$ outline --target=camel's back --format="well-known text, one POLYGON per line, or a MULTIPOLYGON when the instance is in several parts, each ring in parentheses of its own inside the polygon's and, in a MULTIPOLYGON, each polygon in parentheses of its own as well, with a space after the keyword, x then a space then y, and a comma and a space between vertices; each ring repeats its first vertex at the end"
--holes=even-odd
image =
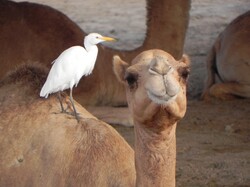
MULTIPOLYGON (((59 107, 52 106, 58 101, 54 98, 32 103, 28 106, 24 106, 19 108, 13 108, 6 111, 2 111, 0 123, 1 127, 0 146, 1 150, 0 159, 0 186, 98 186, 113 186, 114 182, 118 186, 130 186, 129 184, 133 182, 135 176, 133 151, 121 136, 111 127, 104 123, 99 121, 93 117, 87 116, 78 123, 73 117, 59 113, 59 107)), ((79 104, 77 110, 81 112, 81 116, 84 117, 83 110, 79 109, 79 104)))
POLYGON ((250 55, 249 51, 250 47, 250 10, 244 14, 238 17, 230 23, 227 27, 220 35, 217 40, 215 44, 216 50, 216 65, 218 69, 220 76, 226 81, 234 81, 245 84, 246 83, 250 84, 250 78, 249 74, 250 70, 250 55))
MULTIPOLYGON (((74 117, 68 114, 60 113, 60 107, 57 99, 54 95, 48 99, 39 98, 39 90, 45 77, 44 72, 34 67, 25 67, 22 71, 18 71, 11 74, 0 83, 0 112, 1 116, 0 121, 0 148, 1 152, 0 157, 0 186, 63 186, 133 186, 135 179, 134 155, 133 151, 122 137, 110 126, 98 120, 76 102, 76 108, 82 118, 78 124, 74 117)), ((70 102, 68 97, 63 96, 63 104, 66 106, 70 102)))

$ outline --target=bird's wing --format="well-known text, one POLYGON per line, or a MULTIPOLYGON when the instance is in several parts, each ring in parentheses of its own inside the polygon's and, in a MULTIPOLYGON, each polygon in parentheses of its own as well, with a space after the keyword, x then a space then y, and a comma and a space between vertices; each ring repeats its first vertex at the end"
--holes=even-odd
POLYGON ((84 60, 87 56, 87 52, 86 51, 83 47, 79 46, 74 46, 62 52, 59 57, 55 60, 50 71, 46 81, 42 89, 40 94, 41 96, 45 96, 51 93, 64 90, 69 88, 75 84, 79 81, 77 76, 75 75, 79 74, 78 71, 83 71, 84 67, 83 64, 82 66, 84 60), (80 69, 83 68, 82 70, 80 69))

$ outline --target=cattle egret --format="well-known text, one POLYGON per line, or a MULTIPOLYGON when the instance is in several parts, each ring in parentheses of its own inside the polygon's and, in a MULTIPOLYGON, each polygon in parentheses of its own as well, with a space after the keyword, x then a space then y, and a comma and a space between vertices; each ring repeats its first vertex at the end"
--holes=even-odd
POLYGON ((84 42, 84 47, 80 46, 74 46, 67 49, 60 54, 59 57, 52 62, 52 67, 48 75, 47 79, 40 92, 40 96, 47 98, 49 94, 59 92, 59 99, 62 111, 62 112, 66 112, 64 109, 62 104, 60 92, 66 89, 70 88, 70 100, 73 107, 75 118, 79 121, 73 100, 72 93, 73 86, 77 86, 78 83, 82 76, 86 76, 92 73, 96 60, 98 52, 97 44, 106 41, 114 41, 114 38, 106 37, 96 33, 91 33, 85 37, 84 42))

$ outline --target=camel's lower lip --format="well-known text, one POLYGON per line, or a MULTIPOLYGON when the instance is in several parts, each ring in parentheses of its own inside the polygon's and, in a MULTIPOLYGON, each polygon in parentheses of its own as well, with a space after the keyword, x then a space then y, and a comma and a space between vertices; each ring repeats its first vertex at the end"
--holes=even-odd
POLYGON ((158 104, 165 104, 176 98, 176 95, 172 96, 171 96, 167 94, 162 95, 158 95, 148 90, 147 93, 150 99, 154 102, 158 104))

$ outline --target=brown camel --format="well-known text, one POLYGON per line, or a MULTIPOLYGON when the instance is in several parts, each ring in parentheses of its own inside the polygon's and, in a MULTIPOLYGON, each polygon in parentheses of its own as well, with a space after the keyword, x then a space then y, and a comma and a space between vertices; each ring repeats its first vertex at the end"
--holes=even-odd
POLYGON ((125 85, 128 105, 134 121, 135 135, 135 155, 136 177, 136 182, 137 186, 149 187, 154 186, 165 186, 170 187, 175 186, 175 174, 176 152, 176 124, 184 115, 186 111, 186 83, 189 72, 189 60, 185 55, 180 62, 176 61, 171 55, 161 50, 150 50, 141 53, 132 61, 131 66, 116 56, 114 59, 114 70, 119 80, 125 85))
POLYGON ((208 56, 207 61, 207 78, 203 92, 202 97, 205 99, 209 99, 213 97, 219 98, 224 100, 227 99, 231 99, 237 97, 250 98, 250 51, 249 53, 250 45, 250 11, 248 11, 231 22, 225 29, 218 37, 213 46, 208 56))
MULTIPOLYGON (((64 114, 59 112, 60 108, 57 97, 54 95, 45 100, 39 97, 39 92, 46 78, 47 72, 45 69, 33 63, 32 65, 26 65, 22 66, 10 74, 0 82, 0 147, 1 151, 0 156, 0 186, 20 186, 18 187, 31 186, 41 187, 70 186, 74 187, 81 186, 107 186, 134 186, 135 178, 134 153, 132 149, 120 135, 110 126, 94 117, 75 101, 76 110, 81 114, 81 119, 78 124, 72 115, 64 114)), ((64 95, 63 102, 65 106, 69 106, 68 110, 73 111, 70 102, 69 98, 64 95)))
MULTIPOLYGON (((82 45, 85 34, 79 27, 63 14, 58 11, 47 6, 24 2, 18 3, 5 0, 0 2, 0 41, 2 48, 0 51, 0 61, 1 65, 0 72, 0 79, 8 71, 21 62, 32 62, 37 61, 51 68, 51 63, 62 51, 71 46, 76 45, 82 45), (43 18, 46 14, 46 19, 43 18)), ((177 59, 181 58, 183 51, 183 45, 189 18, 190 0, 185 1, 181 0, 147 0, 147 30, 145 40, 142 46, 136 49, 129 51, 120 51, 104 47, 99 47, 99 53, 95 68, 92 75, 81 80, 78 86, 74 91, 74 95, 77 101, 84 105, 107 105, 111 106, 126 105, 126 101, 124 88, 116 79, 112 69, 112 58, 114 54, 117 54, 126 60, 129 61, 142 51, 150 49, 157 48, 167 51, 177 59)))
MULTIPOLYGON (((0 142, 0 186, 96 186, 165 186, 170 187, 175 185, 175 174, 176 144, 175 133, 177 121, 184 116, 186 109, 186 80, 188 73, 187 58, 183 58, 183 62, 175 61, 171 55, 161 50, 150 50, 142 53, 134 59, 131 66, 116 57, 114 63, 116 74, 126 86, 129 107, 133 115, 136 136, 135 149, 135 159, 133 151, 126 142, 112 127, 97 119, 76 102, 76 107, 81 117, 79 124, 70 114, 58 113, 60 107, 55 94, 46 100, 39 98, 38 93, 46 77, 44 69, 34 64, 30 66, 23 66, 3 79, 0 83, 0 127, 1 131, 0 142)), ((63 103, 73 110, 68 97, 64 95, 63 103)))

